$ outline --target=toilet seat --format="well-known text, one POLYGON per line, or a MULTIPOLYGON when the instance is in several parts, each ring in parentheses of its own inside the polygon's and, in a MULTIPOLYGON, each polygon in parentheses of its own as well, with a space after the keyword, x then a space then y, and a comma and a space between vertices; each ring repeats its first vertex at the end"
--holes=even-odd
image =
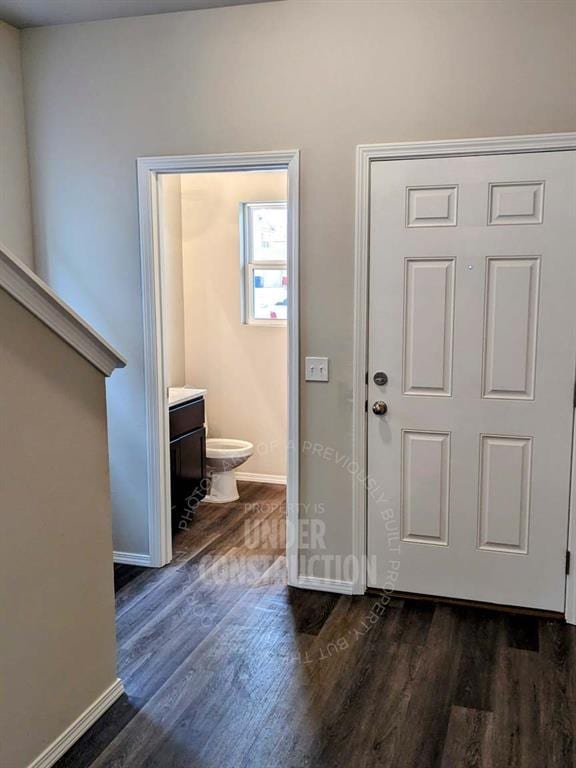
POLYGON ((251 456, 253 452, 254 448, 253 444, 247 441, 237 439, 219 438, 206 438, 206 457, 210 459, 243 458, 251 456))

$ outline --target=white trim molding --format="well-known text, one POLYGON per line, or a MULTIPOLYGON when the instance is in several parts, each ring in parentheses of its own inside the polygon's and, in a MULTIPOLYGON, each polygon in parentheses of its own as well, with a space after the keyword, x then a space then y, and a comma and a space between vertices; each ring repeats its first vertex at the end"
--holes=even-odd
POLYGON ((285 475, 262 474, 246 472, 235 472, 236 479, 240 481, 272 484, 285 485, 287 484, 287 476, 285 475))
POLYGON ((570 508, 568 538, 568 549, 570 560, 570 572, 567 577, 566 586, 565 615, 566 620, 569 624, 576 625, 576 514, 576 420, 573 425, 572 461, 571 470, 570 508))
POLYGON ((72 747, 75 742, 85 733, 124 692, 122 681, 118 677, 113 684, 107 689, 51 744, 36 758, 29 764, 28 768, 49 768, 56 763, 61 756, 72 747))
POLYGON ((133 553, 120 551, 114 551, 113 556, 113 562, 117 564, 134 565, 144 567, 152 567, 151 556, 148 554, 133 553))
POLYGON ((159 244, 158 195, 158 178, 160 174, 273 169, 286 170, 288 179, 288 450, 287 503, 287 559, 289 584, 296 584, 298 575, 298 536, 293 533, 298 530, 299 468, 299 271, 298 267, 299 173, 299 150, 248 153, 147 157, 137 159, 144 335, 144 354, 146 401, 148 488, 148 520, 151 566, 160 568, 172 560, 172 547, 169 490, 169 449, 164 352, 163 291, 163 273, 159 244))
POLYGON ((300 588, 348 595, 356 594, 355 586, 352 581, 346 581, 321 577, 317 577, 302 575, 298 578, 297 586, 300 588))
MULTIPOLYGON (((368 371, 368 315, 369 281, 370 175, 372 162, 389 160, 508 154, 576 150, 576 133, 560 133, 489 138, 460 139, 410 143, 394 143, 358 146, 356 160, 355 264, 354 313, 355 330, 354 345, 353 444, 353 461, 358 467, 367 468, 367 419, 365 410, 366 392, 366 378, 368 371)), ((353 553, 359 562, 366 562, 367 499, 364 484, 356 482, 353 491, 353 553)), ((566 602, 566 620, 576 625, 576 569, 574 565, 567 579, 566 602)), ((572 468, 572 500, 570 512, 570 544, 573 560, 576 561, 576 475, 573 459, 572 468)), ((354 584, 354 593, 363 593, 366 589, 366 572, 358 568, 360 573, 354 584)))
POLYGON ((0 244, 0 286, 4 290, 106 376, 110 376, 115 369, 126 366, 126 360, 76 313, 56 295, 54 291, 31 270, 7 249, 0 244))

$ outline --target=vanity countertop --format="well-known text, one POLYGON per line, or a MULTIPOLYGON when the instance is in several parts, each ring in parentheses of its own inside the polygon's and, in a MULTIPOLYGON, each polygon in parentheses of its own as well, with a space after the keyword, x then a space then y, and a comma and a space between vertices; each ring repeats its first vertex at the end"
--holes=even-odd
POLYGON ((182 404, 189 401, 203 397, 208 391, 204 389, 197 389, 186 387, 174 387, 168 389, 168 403, 169 407, 182 404))

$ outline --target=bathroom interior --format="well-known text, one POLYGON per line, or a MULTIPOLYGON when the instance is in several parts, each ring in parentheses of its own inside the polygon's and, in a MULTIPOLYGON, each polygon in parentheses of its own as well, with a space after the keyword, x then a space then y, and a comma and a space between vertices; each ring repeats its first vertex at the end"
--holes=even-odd
POLYGON ((174 174, 162 174, 159 187, 159 234, 162 268, 165 363, 169 417, 171 500, 173 538, 189 528, 193 521, 243 505, 273 500, 277 504, 284 504, 287 466, 287 320, 288 304, 287 263, 287 174, 284 169, 174 174))

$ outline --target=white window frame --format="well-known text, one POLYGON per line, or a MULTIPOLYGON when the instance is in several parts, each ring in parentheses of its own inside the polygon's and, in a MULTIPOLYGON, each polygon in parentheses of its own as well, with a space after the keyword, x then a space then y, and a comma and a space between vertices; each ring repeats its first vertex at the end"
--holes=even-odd
POLYGON ((282 269, 288 272, 288 260, 253 261, 252 222, 253 212, 260 208, 282 208, 288 212, 287 201, 279 201, 252 201, 240 203, 240 221, 241 243, 240 251, 241 267, 241 314, 242 323, 248 325, 273 326, 287 326, 287 319, 259 318, 254 317, 254 294, 252 289, 254 269, 282 269))

